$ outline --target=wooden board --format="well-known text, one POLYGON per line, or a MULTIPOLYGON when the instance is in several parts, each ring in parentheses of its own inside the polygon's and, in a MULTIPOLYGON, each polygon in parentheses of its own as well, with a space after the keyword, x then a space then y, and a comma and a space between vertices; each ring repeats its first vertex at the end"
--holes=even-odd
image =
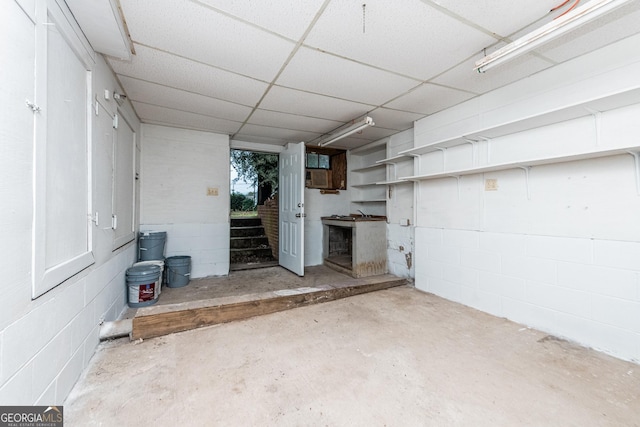
MULTIPOLYGON (((171 311, 166 308, 161 310, 139 309, 133 321, 132 339, 150 338, 216 324, 229 322, 290 309, 339 299, 351 296, 408 284, 406 279, 398 278, 379 282, 344 286, 327 287, 323 289, 287 295, 279 295, 279 291, 267 293, 263 298, 246 300, 237 302, 231 302, 208 306, 199 301, 179 305, 176 310, 171 311)), ((285 293, 295 293, 294 289, 285 293)))

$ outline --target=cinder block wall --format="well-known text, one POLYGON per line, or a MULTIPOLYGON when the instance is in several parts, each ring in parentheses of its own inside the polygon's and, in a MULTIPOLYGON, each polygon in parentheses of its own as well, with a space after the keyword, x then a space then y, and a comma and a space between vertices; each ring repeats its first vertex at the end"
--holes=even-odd
POLYGON ((141 126, 142 132, 141 189, 141 231, 167 231, 167 239, 164 256, 191 255, 191 278, 226 275, 229 270, 230 227, 229 222, 230 199, 229 180, 229 136, 220 134, 145 124, 141 126))
MULTIPOLYGON (((633 156, 620 149, 620 154, 597 158, 581 158, 533 166, 529 169, 515 168, 421 181, 418 185, 415 271, 417 288, 606 352, 621 358, 640 362, 640 246, 638 170, 633 156), (497 188, 486 188, 487 179, 495 180, 497 188)), ((631 47, 640 43, 640 37, 632 37, 575 60, 564 63, 529 78, 416 122, 415 145, 421 146, 454 134, 464 134, 471 127, 490 126, 492 121, 523 118, 554 108, 561 110, 583 102, 637 89, 640 69, 640 52, 631 47)), ((465 144, 420 156, 420 174, 437 173, 503 163, 527 161, 630 146, 638 143, 640 104, 626 105, 617 103, 616 108, 471 144, 465 144)))

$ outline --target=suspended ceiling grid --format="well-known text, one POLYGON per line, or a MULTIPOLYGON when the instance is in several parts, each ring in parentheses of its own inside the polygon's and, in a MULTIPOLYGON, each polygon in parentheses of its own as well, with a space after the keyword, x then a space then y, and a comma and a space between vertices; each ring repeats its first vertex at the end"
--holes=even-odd
POLYGON ((566 10, 573 2, 553 13, 548 12, 561 0, 526 1, 522 0, 402 0, 315 0, 264 2, 248 0, 119 0, 135 52, 129 61, 107 57, 142 122, 224 133, 237 140, 282 145, 288 142, 313 142, 366 113, 374 118, 376 125, 336 143, 336 147, 355 148, 412 127, 414 121, 567 60, 589 52, 640 31, 640 1, 635 1, 602 19, 522 57, 482 74, 472 71, 475 61, 511 41, 545 24, 566 10))

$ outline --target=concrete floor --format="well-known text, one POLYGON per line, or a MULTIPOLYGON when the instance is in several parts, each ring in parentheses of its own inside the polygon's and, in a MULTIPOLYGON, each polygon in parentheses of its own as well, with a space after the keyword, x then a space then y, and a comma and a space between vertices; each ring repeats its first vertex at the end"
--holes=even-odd
POLYGON ((64 404, 66 426, 147 426, 263 426, 267 425, 336 426, 640 426, 640 367, 518 325, 404 286, 255 318, 137 342, 122 340, 102 344, 84 375, 64 404))

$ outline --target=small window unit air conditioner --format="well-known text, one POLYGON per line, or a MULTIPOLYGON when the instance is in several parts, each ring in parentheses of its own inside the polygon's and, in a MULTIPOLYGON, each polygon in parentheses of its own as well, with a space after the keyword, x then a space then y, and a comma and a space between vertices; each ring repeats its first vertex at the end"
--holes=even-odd
POLYGON ((324 169, 311 169, 306 171, 306 186, 312 188, 329 188, 329 171, 324 169))

